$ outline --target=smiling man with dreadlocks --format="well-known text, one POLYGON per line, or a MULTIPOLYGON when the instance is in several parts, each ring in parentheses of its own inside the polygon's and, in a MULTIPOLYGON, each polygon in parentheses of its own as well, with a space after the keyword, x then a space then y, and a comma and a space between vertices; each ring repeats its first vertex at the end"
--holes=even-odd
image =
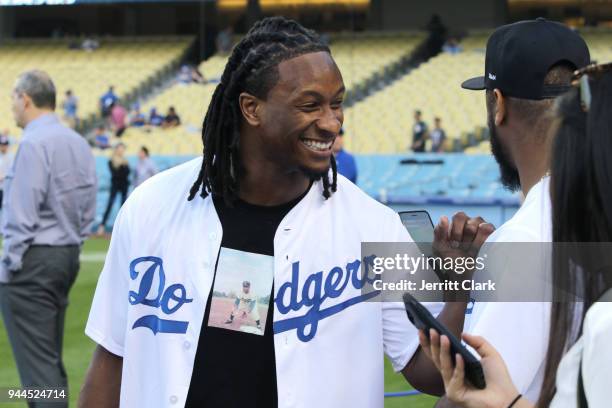
POLYGON ((406 241, 411 240, 395 212, 373 200, 337 172, 331 147, 343 124, 342 102, 345 91, 341 75, 327 47, 320 42, 316 34, 293 21, 278 17, 260 20, 233 50, 210 104, 203 125, 204 156, 157 175, 135 190, 123 207, 114 228, 110 249, 97 288, 85 333, 98 343, 81 397, 81 407, 113 406, 138 407, 188 406, 193 407, 383 407, 383 350, 389 356, 396 370, 402 370, 417 346, 418 339, 401 306, 366 301, 362 293, 361 242, 406 241), (241 314, 233 314, 237 287, 247 280, 262 324, 259 331, 241 314))

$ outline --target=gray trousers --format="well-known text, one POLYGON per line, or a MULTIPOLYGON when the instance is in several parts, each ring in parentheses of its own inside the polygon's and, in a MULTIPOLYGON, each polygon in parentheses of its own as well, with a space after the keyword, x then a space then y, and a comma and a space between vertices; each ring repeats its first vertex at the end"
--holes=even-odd
MULTIPOLYGON (((33 246, 28 249, 23 258, 22 269, 14 273, 10 281, 0 285, 0 305, 5 326, 13 351, 20 377, 22 387, 62 387, 67 390, 67 376, 62 360, 62 349, 65 314, 68 303, 69 291, 75 280, 79 269, 79 246, 33 246)), ((30 402, 29 407, 48 406, 48 404, 30 402)), ((64 403, 51 405, 55 407, 68 407, 68 400, 64 403)))

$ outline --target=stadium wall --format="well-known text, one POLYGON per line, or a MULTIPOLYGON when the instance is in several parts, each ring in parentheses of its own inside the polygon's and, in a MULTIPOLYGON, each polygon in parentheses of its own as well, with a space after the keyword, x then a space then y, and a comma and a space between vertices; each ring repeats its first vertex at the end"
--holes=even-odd
POLYGON ((371 8, 372 20, 372 28, 388 30, 400 30, 408 28, 423 28, 429 20, 433 14, 438 14, 449 28, 454 29, 483 28, 490 28, 506 23, 508 13, 506 0, 464 0, 460 1, 452 0, 372 0, 371 8))

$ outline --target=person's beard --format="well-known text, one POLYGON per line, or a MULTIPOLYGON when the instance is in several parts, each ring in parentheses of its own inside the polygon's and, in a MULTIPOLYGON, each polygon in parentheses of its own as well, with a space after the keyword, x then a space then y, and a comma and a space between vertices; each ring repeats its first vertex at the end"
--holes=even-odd
POLYGON ((494 120, 494 113, 488 113, 488 126, 490 134, 491 151, 500 168, 501 182, 504 187, 513 192, 520 190, 521 187, 519 174, 515 166, 509 158, 507 152, 497 134, 496 126, 494 120))
POLYGON ((313 182, 321 180, 323 177, 328 175, 331 164, 330 165, 325 171, 321 172, 317 172, 312 170, 305 167, 300 167, 300 171, 308 178, 313 182))

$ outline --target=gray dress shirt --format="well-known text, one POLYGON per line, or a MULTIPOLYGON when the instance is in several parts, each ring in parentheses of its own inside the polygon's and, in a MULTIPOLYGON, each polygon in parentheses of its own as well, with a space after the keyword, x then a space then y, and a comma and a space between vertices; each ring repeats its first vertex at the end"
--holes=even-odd
POLYGON ((89 145, 79 134, 61 124, 55 114, 44 114, 31 122, 25 127, 20 145, 13 164, 5 178, 2 217, 3 251, 0 267, 0 283, 9 281, 12 273, 21 269, 23 255, 31 245, 46 245, 53 246, 80 245, 89 233, 95 217, 97 184, 94 158, 89 145))

